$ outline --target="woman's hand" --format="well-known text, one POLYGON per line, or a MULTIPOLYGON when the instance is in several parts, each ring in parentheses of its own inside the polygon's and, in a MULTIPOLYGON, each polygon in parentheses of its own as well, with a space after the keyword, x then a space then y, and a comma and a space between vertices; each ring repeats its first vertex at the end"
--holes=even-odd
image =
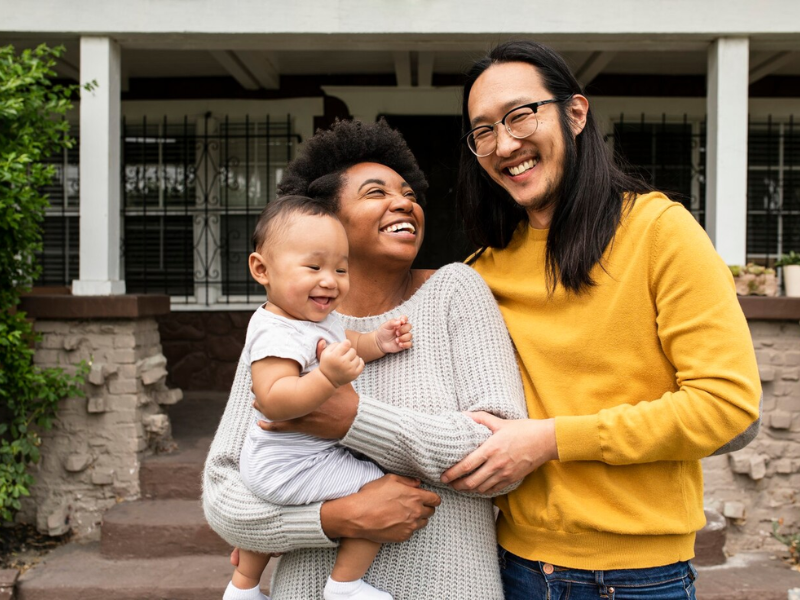
POLYGON ((485 494, 496 493, 519 481, 547 461, 558 459, 554 419, 540 420, 533 419, 505 420, 485 412, 466 413, 478 423, 484 425, 492 431, 492 436, 478 448, 455 465, 443 473, 441 481, 448 484, 454 489, 460 491, 475 491, 485 494))
POLYGON ((285 421, 275 421, 271 422, 259 421, 257 425, 266 431, 303 433, 325 439, 341 439, 347 434, 355 418, 358 407, 359 398, 352 386, 348 384, 338 388, 318 409, 304 416, 285 421))
POLYGON ((417 530, 426 526, 435 509, 442 501, 437 494, 420 488, 419 480, 389 474, 362 487, 358 493, 323 503, 320 514, 323 530, 328 537, 335 538, 347 537, 368 539, 378 543, 390 543, 406 541, 417 530))

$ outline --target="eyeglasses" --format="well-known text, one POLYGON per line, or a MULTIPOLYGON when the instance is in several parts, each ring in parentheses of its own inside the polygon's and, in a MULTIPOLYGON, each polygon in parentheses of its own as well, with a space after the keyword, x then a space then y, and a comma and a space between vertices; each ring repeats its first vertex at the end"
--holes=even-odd
POLYGON ((463 136, 461 140, 466 142, 471 151, 478 157, 485 157, 495 152, 497 145, 497 131, 494 127, 499 124, 504 125, 508 133, 514 138, 521 139, 528 137, 538 129, 538 119, 536 115, 540 106, 558 102, 555 98, 523 105, 512 109, 499 121, 489 125, 484 125, 476 127, 463 136))

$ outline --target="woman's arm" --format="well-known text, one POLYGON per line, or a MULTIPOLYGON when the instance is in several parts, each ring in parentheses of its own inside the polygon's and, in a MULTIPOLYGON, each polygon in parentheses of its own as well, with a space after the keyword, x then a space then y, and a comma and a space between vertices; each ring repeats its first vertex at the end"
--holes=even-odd
POLYGON ((251 493, 242 482, 239 472, 239 456, 253 416, 249 392, 251 385, 250 371, 247 364, 240 361, 227 406, 211 446, 204 470, 202 502, 206 518, 212 528, 231 545, 259 552, 286 552, 303 548, 328 548, 337 546, 332 537, 362 537, 380 542, 405 540, 415 530, 425 525, 439 499, 435 494, 418 488, 418 482, 388 475, 366 486, 357 494, 332 501, 304 506, 278 506, 260 499, 251 493))

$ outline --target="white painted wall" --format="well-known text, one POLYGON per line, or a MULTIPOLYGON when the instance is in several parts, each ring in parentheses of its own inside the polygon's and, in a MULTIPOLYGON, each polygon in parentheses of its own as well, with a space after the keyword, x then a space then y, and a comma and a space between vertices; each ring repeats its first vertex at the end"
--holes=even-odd
POLYGON ((352 47, 377 42, 386 50, 386 34, 397 34, 396 43, 418 41, 443 49, 454 43, 485 45, 488 35, 572 36, 575 44, 606 38, 609 45, 656 47, 658 38, 708 41, 723 35, 764 35, 764 42, 787 41, 800 45, 800 40, 790 38, 800 24, 800 4, 795 0, 669 0, 615 0, 611 3, 583 0, 547 4, 497 0, 488 6, 485 0, 319 0, 296 2, 281 0, 232 0, 222 3, 211 0, 132 0, 125 2, 102 0, 70 0, 68 9, 62 0, 0 0, 0 32, 53 32, 120 36, 122 44, 146 37, 158 37, 166 44, 204 43, 206 48, 229 39, 214 40, 209 35, 246 34, 236 39, 237 47, 246 47, 260 36, 278 34, 292 36, 307 49, 309 41, 322 48, 342 42, 352 47), (439 38, 409 39, 414 35, 439 34, 439 38), (463 36, 480 35, 473 41, 463 36), (448 37, 457 33, 459 40, 448 37), (335 36, 344 34, 342 41, 335 36))

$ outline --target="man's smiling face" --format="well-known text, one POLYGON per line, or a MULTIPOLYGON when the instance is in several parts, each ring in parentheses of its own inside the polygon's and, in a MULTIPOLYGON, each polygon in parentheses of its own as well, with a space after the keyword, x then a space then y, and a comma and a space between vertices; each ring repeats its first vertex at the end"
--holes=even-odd
MULTIPOLYGON (((559 104, 541 105, 536 116, 539 122, 535 133, 524 139, 518 139, 511 136, 502 124, 496 125, 497 147, 494 153, 478 159, 480 165, 496 183, 506 190, 514 200, 528 212, 529 218, 552 207, 562 180, 565 148, 559 116, 559 104)), ((537 69, 531 65, 521 62, 494 64, 481 74, 471 88, 468 100, 468 108, 471 126, 488 125, 500 120, 510 110, 518 106, 551 98, 553 94, 547 89, 537 69)))

